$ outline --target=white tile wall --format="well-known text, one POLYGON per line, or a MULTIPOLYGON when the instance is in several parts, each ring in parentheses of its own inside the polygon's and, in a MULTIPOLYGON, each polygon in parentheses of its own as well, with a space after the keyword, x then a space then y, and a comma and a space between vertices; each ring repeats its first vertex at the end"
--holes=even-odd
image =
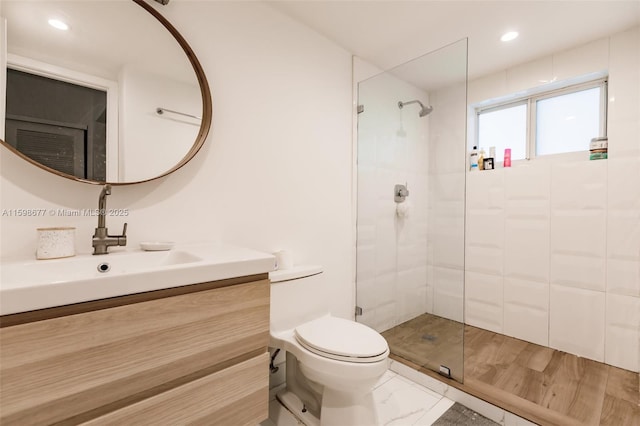
POLYGON ((358 156, 357 267, 357 302, 364 312, 359 320, 379 331, 383 331, 424 312, 433 300, 428 299, 431 292, 427 286, 427 242, 429 203, 428 169, 429 158, 427 134, 429 121, 419 118, 415 110, 401 110, 396 106, 399 99, 419 99, 428 103, 429 99, 427 94, 390 75, 384 75, 367 81, 360 85, 360 103, 365 104, 365 112, 359 115, 358 156), (395 185, 408 183, 410 194, 406 204, 411 206, 408 217, 397 218, 393 190, 395 185), (406 132, 404 136, 397 133, 401 128, 406 132))
MULTIPOLYGON (((358 268, 358 275, 367 278, 390 272, 394 256, 401 283, 387 281, 386 288, 404 294, 392 303, 383 301, 383 290, 377 292, 376 322, 391 324, 389 317, 405 309, 411 312, 424 302, 426 311, 472 324, 519 338, 638 371, 639 332, 637 315, 640 290, 640 108, 640 28, 627 31, 469 82, 468 103, 473 103, 541 85, 539 80, 563 79, 604 70, 609 70, 609 161, 564 160, 517 162, 511 169, 466 173, 466 203, 461 197, 465 183, 463 175, 458 169, 459 146, 451 142, 459 136, 447 120, 455 121, 460 117, 446 109, 461 93, 456 89, 432 94, 432 101, 443 105, 431 115, 427 153, 430 174, 417 185, 419 193, 427 192, 423 218, 401 228, 388 226, 392 209, 384 200, 384 186, 403 177, 392 164, 406 164, 413 168, 411 180, 416 180, 421 166, 408 164, 412 156, 422 156, 421 145, 411 142, 405 144, 392 136, 377 139, 375 154, 365 152, 365 158, 387 156, 382 169, 376 169, 376 217, 364 216, 358 235, 363 244, 359 249, 366 263, 358 268), (368 241, 391 243, 398 242, 396 251, 378 250, 372 261, 368 241), (417 249, 426 233, 426 248, 417 249), (426 270, 417 265, 426 256, 426 270), (426 278, 426 287, 417 284, 426 278)), ((369 170, 364 169, 364 191, 372 192, 367 183, 369 170)), ((390 133, 398 123, 391 123, 386 130, 390 133)), ((372 206, 370 198, 362 205, 372 206)))
POLYGON ((471 104, 475 104, 491 98, 504 96, 509 94, 507 87, 506 71, 501 71, 496 73, 481 77, 475 80, 469 82, 468 103, 471 104))
POLYGON ((636 296, 640 296, 640 184, 631 184, 640 182, 640 157, 636 158, 613 159, 609 160, 608 192, 607 245, 607 292, 636 296))
POLYGON ((551 176, 551 236, 550 240, 551 260, 551 283, 600 291, 605 291, 606 268, 606 195, 607 161, 582 161, 581 162, 553 164, 551 176))
POLYGON ((557 285, 551 285, 550 292, 550 316, 549 347, 598 361, 604 362, 605 312, 605 292, 595 291, 557 285))
POLYGON ((466 92, 464 85, 431 94, 434 107, 434 111, 430 117, 429 140, 430 157, 429 170, 429 215, 428 238, 428 297, 432 297, 432 303, 427 303, 427 311, 446 318, 462 322, 464 313, 464 281, 465 167, 465 137, 464 132, 466 92))
POLYGON ((537 86, 537 81, 553 76, 560 80, 581 74, 609 70, 609 160, 591 161, 561 158, 516 162, 512 168, 488 172, 467 173, 466 264, 466 322, 522 339, 636 371, 640 370, 640 305, 640 157, 640 27, 470 82, 469 103, 475 103, 537 86))
POLYGON ((503 334, 545 346, 549 346, 549 286, 547 282, 532 281, 515 278, 504 277, 504 321, 503 334))
POLYGON ((605 38, 568 50, 553 55, 553 75, 558 80, 563 80, 590 73, 607 70, 609 65, 609 40, 605 38))
POLYGON ((640 349, 638 337, 640 332, 640 297, 629 296, 613 294, 606 294, 606 331, 605 362, 618 367, 634 371, 638 371, 640 360, 640 349))
POLYGON ((469 173, 467 183, 467 211, 466 246, 467 250, 465 260, 467 270, 492 274, 503 275, 504 225, 504 175, 503 170, 488 171, 469 173))
POLYGON ((627 156, 636 157, 640 156, 640 125, 637 120, 640 115, 640 63, 640 26, 628 31, 614 35, 610 39, 609 80, 608 94, 609 98, 608 120, 609 158, 617 159, 627 156))
POLYGON ((504 169, 468 173, 467 186, 466 248, 465 265, 465 319, 466 323, 498 332, 503 332, 503 277, 505 228, 504 169))
POLYGON ((503 279, 502 275, 487 274, 467 270, 465 284, 465 323, 499 333, 503 332, 503 279))
POLYGON ((463 298, 465 286, 464 277, 464 271, 460 269, 437 267, 433 267, 434 274, 433 289, 434 294, 433 299, 433 313, 442 317, 457 321, 462 322, 464 318, 464 303, 463 298))
POLYGON ((541 85, 541 81, 550 81, 554 78, 553 69, 553 60, 550 56, 510 68, 506 71, 507 93, 510 94, 515 93, 541 85))
POLYGON ((549 231, 550 209, 550 190, 551 182, 550 167, 548 163, 542 162, 508 169, 504 169, 505 177, 505 252, 508 257, 505 263, 505 271, 506 275, 547 281, 549 268, 549 231), (528 265, 522 263, 525 258, 528 265))
POLYGON ((507 214, 507 218, 505 222, 505 237, 504 274, 508 277, 515 277, 545 283, 549 280, 549 249, 550 229, 549 218, 542 219, 519 217, 507 214))

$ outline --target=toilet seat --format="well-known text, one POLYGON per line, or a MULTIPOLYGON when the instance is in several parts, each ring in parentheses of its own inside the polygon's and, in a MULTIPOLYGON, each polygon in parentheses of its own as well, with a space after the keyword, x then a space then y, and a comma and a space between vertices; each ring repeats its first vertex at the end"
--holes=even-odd
POLYGON ((371 363, 383 360, 388 356, 389 351, 387 342, 378 332, 362 324, 352 321, 329 316, 325 316, 300 325, 295 328, 294 333, 297 342, 306 349, 318 355, 335 360, 358 363, 371 363))

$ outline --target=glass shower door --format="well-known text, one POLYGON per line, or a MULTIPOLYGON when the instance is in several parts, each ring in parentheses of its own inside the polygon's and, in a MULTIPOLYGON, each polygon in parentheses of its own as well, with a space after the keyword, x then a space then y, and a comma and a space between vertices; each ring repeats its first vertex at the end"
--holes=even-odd
POLYGON ((370 326, 383 334, 389 343, 393 357, 449 376, 459 381, 463 380, 464 223, 466 137, 467 41, 463 40, 358 82, 358 102, 359 106, 357 140, 357 254, 356 284, 358 313, 356 320, 370 326))

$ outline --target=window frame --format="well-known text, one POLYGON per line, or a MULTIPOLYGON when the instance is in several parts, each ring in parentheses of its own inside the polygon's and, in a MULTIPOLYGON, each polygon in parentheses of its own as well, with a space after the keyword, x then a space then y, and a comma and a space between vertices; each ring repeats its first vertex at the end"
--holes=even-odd
MULTIPOLYGON (((527 161, 535 159, 550 158, 588 152, 588 148, 583 151, 576 151, 542 155, 536 155, 536 139, 537 101, 578 92, 595 88, 600 88, 600 107, 599 137, 607 137, 608 97, 608 76, 604 76, 579 83, 568 84, 555 88, 546 90, 530 91, 524 95, 494 102, 483 102, 474 108, 475 112, 474 129, 474 141, 471 145, 480 148, 479 131, 479 120, 481 114, 527 104, 525 158, 512 161, 527 161)), ((486 149, 490 148, 482 146, 486 149)))

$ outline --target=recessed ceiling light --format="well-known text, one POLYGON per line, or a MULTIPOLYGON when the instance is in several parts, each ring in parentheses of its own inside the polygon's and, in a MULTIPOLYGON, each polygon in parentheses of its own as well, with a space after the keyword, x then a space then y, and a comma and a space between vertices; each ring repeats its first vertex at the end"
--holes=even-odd
POLYGON ((50 25, 55 28, 61 30, 65 30, 65 31, 69 29, 69 25, 62 21, 58 19, 49 19, 48 21, 49 25, 50 25))
POLYGON ((518 37, 519 33, 515 31, 511 31, 502 35, 501 40, 501 41, 505 42, 513 40, 518 37))

